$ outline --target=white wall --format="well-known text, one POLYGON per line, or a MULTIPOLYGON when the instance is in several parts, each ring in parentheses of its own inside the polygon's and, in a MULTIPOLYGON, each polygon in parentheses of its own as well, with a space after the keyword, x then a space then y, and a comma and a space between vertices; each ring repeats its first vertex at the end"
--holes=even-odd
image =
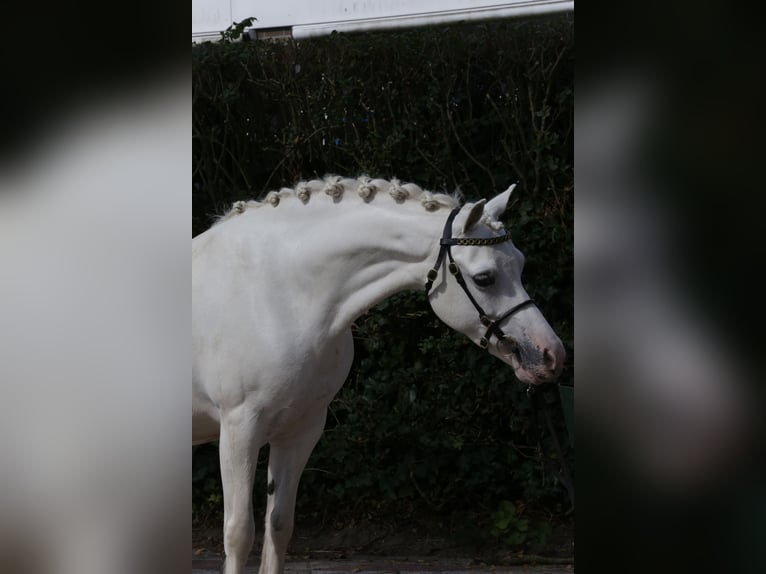
POLYGON ((574 0, 513 0, 500 3, 490 0, 319 0, 192 0, 192 39, 215 38, 234 21, 238 22, 248 17, 257 17, 254 28, 292 27, 294 36, 298 38, 327 34, 333 31, 352 31, 444 23, 466 20, 520 16, 551 12, 574 10, 574 0))

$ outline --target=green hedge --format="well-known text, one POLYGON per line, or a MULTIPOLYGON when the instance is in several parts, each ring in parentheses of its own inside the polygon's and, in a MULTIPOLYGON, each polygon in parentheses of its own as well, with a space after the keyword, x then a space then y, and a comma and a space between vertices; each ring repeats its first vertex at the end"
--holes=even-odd
MULTIPOLYGON (((460 189, 467 199, 489 197, 519 181, 508 216, 516 245, 526 254, 525 285, 565 343, 569 358, 562 380, 573 382, 573 22, 570 15, 360 35, 339 35, 299 42, 228 42, 193 46, 194 234, 203 231, 231 202, 327 173, 399 178, 436 191, 460 189)), ((334 515, 391 512, 483 513, 497 524, 506 522, 498 512, 514 500, 559 514, 568 508, 566 494, 534 451, 536 434, 527 397, 509 369, 437 321, 421 293, 403 293, 385 302, 356 322, 356 359, 348 380, 331 407, 326 432, 313 454, 303 478, 298 504, 298 520, 330 510, 334 515)), ((203 448, 195 453, 194 500, 198 517, 220 502, 220 488, 215 450, 203 448)), ((556 422, 563 444, 567 443, 563 415, 556 409, 556 422)), ((548 438, 543 439, 543 456, 556 457, 548 438)))

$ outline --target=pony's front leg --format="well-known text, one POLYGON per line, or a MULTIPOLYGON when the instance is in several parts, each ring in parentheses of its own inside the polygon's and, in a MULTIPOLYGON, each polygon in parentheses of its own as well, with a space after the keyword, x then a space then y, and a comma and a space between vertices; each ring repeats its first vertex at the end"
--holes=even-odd
POLYGON ((295 502, 300 477, 312 451, 323 431, 326 418, 326 409, 322 408, 305 417, 300 429, 290 435, 271 442, 270 447, 267 490, 268 498, 265 527, 265 535, 259 574, 280 574, 284 571, 286 551, 293 531, 295 502))
POLYGON ((253 545, 255 528, 252 503, 252 493, 260 443, 254 414, 247 411, 243 405, 222 414, 219 444, 221 472, 224 498, 224 547, 226 556, 223 570, 223 574, 242 574, 250 551, 253 545))

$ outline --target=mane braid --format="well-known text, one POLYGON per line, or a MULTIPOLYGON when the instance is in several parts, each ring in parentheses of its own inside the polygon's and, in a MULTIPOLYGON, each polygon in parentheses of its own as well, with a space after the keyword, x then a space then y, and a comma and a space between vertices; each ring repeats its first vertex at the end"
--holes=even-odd
POLYGON ((426 211, 436 211, 442 208, 453 209, 461 204, 459 191, 452 195, 427 191, 412 183, 403 183, 395 178, 390 180, 376 179, 363 175, 356 179, 346 178, 336 175, 327 175, 321 180, 300 181, 294 188, 284 188, 266 193, 261 200, 235 201, 229 210, 215 219, 214 226, 244 212, 267 205, 277 208, 282 201, 290 197, 295 197, 304 205, 309 204, 313 195, 323 193, 329 196, 337 203, 343 200, 347 193, 355 192, 366 204, 375 200, 379 193, 387 193, 398 204, 418 200, 426 211))

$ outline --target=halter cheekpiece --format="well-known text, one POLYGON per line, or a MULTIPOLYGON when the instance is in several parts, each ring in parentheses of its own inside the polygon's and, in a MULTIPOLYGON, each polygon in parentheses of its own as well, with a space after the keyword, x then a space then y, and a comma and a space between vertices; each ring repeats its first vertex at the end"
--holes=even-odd
POLYGON ((534 304, 533 299, 528 299, 516 305, 496 319, 491 319, 476 300, 470 291, 463 276, 454 260, 451 251, 451 246, 488 246, 500 244, 511 239, 510 233, 490 238, 452 238, 452 224, 461 207, 452 210, 447 219, 440 242, 440 249, 434 267, 428 272, 425 287, 426 294, 428 296, 446 255, 449 260, 448 268, 479 314, 479 320, 487 329, 485 334, 480 340, 478 345, 487 350, 491 336, 495 335, 498 344, 507 339, 499 324, 504 320, 523 308, 534 304))

